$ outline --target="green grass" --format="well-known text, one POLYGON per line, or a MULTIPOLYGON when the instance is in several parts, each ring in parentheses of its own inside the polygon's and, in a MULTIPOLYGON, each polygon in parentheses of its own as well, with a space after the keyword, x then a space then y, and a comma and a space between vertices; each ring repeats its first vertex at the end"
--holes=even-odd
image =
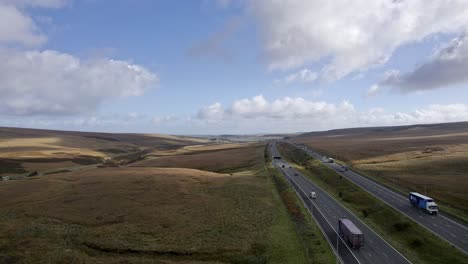
POLYGON ((360 136, 348 136, 331 139, 331 138, 317 138, 304 142, 316 150, 333 157, 344 161, 370 178, 384 184, 406 196, 411 191, 425 193, 436 200, 441 210, 464 223, 468 223, 468 195, 466 191, 468 187, 468 161, 468 154, 466 146, 467 138, 437 138, 422 140, 415 139, 398 141, 392 140, 380 140, 376 137, 370 136, 364 139, 360 136))
MULTIPOLYGON (((316 223, 312 218, 300 199, 278 170, 272 166, 271 162, 267 162, 266 168, 270 177, 273 181, 277 191, 282 200, 287 210, 286 216, 292 221, 297 240, 295 242, 300 244, 291 244, 291 250, 297 251, 296 252, 297 259, 293 261, 284 261, 281 263, 334 263, 335 257, 332 250, 320 230, 316 223)), ((284 237, 278 234, 276 236, 278 241, 284 241, 284 237)), ((265 155, 267 160, 271 161, 267 152, 265 155)))
MULTIPOLYGON (((424 194, 424 187, 421 185, 416 185, 411 182, 406 181, 402 178, 395 180, 395 175, 404 175, 409 172, 412 174, 418 174, 422 176, 429 170, 434 171, 445 171, 449 173, 456 171, 468 171, 466 160, 457 160, 449 161, 450 166, 446 162, 440 161, 432 162, 430 165, 426 164, 420 164, 409 170, 407 166, 405 169, 387 171, 379 169, 366 169, 361 166, 357 167, 348 165, 351 164, 335 158, 335 162, 339 164, 344 164, 356 172, 404 196, 407 196, 409 192, 416 191, 424 194)), ((437 205, 442 212, 463 223, 468 224, 468 211, 463 209, 468 207, 467 203, 459 197, 451 195, 449 191, 444 191, 443 193, 435 196, 431 195, 431 197, 437 197, 437 205)), ((330 155, 326 151, 322 150, 326 155, 330 155)), ((434 185, 432 184, 428 186, 433 189, 434 185)), ((439 176, 443 177, 443 174, 439 176)))
MULTIPOLYGON (((410 183, 404 182, 400 179, 395 181, 391 176, 401 174, 405 172, 403 171, 399 172, 395 171, 389 172, 385 172, 381 170, 364 169, 362 168, 357 169, 353 167, 353 171, 354 170, 360 174, 365 176, 399 193, 406 196, 409 192, 413 191, 417 191, 424 194, 424 187, 415 185, 410 183)), ((438 206, 441 211, 450 216, 468 225, 468 211, 464 210, 464 208, 468 208, 467 202, 460 202, 460 198, 456 197, 451 197, 449 193, 445 193, 441 195, 431 195, 432 198, 437 197, 436 200, 438 206), (457 205, 456 207, 452 205, 457 205)), ((434 185, 430 185, 430 188, 434 188, 434 185)))
POLYGON ((338 174, 324 165, 319 161, 314 159, 302 151, 288 144, 280 144, 279 148, 284 158, 295 163, 297 168, 305 175, 335 198, 384 238, 394 247, 414 263, 468 263, 468 257, 448 243, 397 211, 338 174))

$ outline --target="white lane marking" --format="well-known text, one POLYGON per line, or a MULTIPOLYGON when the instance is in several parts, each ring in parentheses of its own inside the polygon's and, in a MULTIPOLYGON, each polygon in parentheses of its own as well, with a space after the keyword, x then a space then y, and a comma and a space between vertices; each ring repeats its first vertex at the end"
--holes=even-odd
POLYGON ((389 257, 384 253, 382 251, 382 253, 385 257, 389 257))
MULTIPOLYGON (((356 177, 361 179, 366 182, 370 185, 376 186, 396 197, 401 201, 406 201, 405 197, 377 183, 370 180, 363 176, 352 171, 350 171, 350 175, 355 175, 356 177)), ((442 217, 444 219, 449 221, 466 230, 468 227, 450 219, 450 218, 443 216, 445 215, 441 215, 438 217, 442 217)), ((429 228, 425 225, 417 221, 414 221, 424 227, 426 227, 428 230, 442 238, 441 234, 437 233, 429 228)), ((466 251, 461 248, 450 241, 446 239, 445 240, 462 251, 466 253, 466 251)), ((411 218, 414 218, 409 213, 402 210, 399 210, 399 211, 403 213, 407 216, 411 218)), ((379 196, 375 196, 392 207, 396 208, 398 211, 398 209, 391 205, 379 196)), ((364 187, 363 189, 367 191, 364 187)), ((419 217, 422 219, 421 215, 419 217)), ((451 227, 447 225, 450 229, 451 227)), ((327 164, 325 165, 329 165, 331 164, 327 164)))
MULTIPOLYGON (((325 220, 329 225, 332 229, 337 235, 338 237, 338 232, 328 220, 326 216, 322 213, 320 208, 316 206, 313 201, 309 198, 308 198, 315 207, 324 218, 325 220)), ((358 263, 358 264, 362 264, 361 263, 352 250, 345 242, 343 239, 343 238, 340 237, 340 239, 344 244, 354 258, 358 263)), ((291 179, 292 181, 296 183, 300 190, 304 193, 306 193, 302 187, 293 179, 291 179)), ((331 244, 329 239, 323 230, 323 232, 325 237, 332 247, 333 249, 333 245, 331 244)), ((299 195, 299 197, 304 203, 305 203, 304 199, 299 195)), ((297 190, 293 188, 297 195, 298 194, 300 194, 298 192, 297 190)), ((312 216, 314 217, 312 213, 309 209, 308 209, 312 216)), ((321 225, 317 225, 321 228, 322 228, 321 225)), ((313 186, 317 186, 316 185, 312 183, 313 186)), ((341 256, 340 259, 342 261, 341 256)), ((410 262, 408 261, 408 263, 412 263, 410 262)))
POLYGON ((456 236, 454 234, 450 233, 450 235, 456 238, 456 236))
MULTIPOLYGON (((385 187, 370 180, 363 176, 352 171, 350 171, 350 174, 360 178, 367 182, 370 186, 377 186, 382 189, 398 198, 401 201, 405 201, 407 200, 405 196, 399 194, 385 187)), ((399 211, 403 213, 410 218, 414 218, 413 219, 418 224, 424 227, 436 235, 444 239, 451 244, 460 250, 466 253, 468 253, 466 251, 461 248, 457 245, 450 241, 445 238, 440 234, 431 229, 424 224, 418 221, 416 221, 415 216, 410 215, 407 211, 400 210, 399 211)), ((442 215, 439 215, 442 217, 454 223, 463 228, 468 229, 468 228, 442 215)), ((390 206, 397 210, 397 208, 389 203, 384 199, 376 195, 373 195, 378 198, 385 203, 390 206)), ((396 250, 390 245, 391 247, 410 263, 401 253, 396 250)), ((363 190, 367 191, 367 192, 373 194, 368 190, 362 186, 363 190)), ((310 180, 306 178, 307 181, 311 181, 310 180)), ((325 164, 329 166, 331 164, 325 164)), ((421 215, 419 217, 422 219, 421 215)), ((385 240, 384 241, 389 245, 385 240)))
POLYGON ((433 225, 437 227, 437 224, 433 223, 433 225))
MULTIPOLYGON (((351 215, 370 230, 373 234, 377 236, 387 245, 391 248, 397 253, 404 259, 408 262, 406 263, 411 263, 408 259, 397 250, 385 240, 365 223, 360 219, 353 214, 350 210, 345 207, 336 200, 329 194, 323 190, 309 179, 307 177, 303 177, 303 178, 307 183, 313 185, 311 186, 316 186, 317 189, 319 189, 325 194, 324 197, 326 197, 335 203, 338 207, 343 209, 348 213, 351 215)), ((299 187, 303 192, 305 191, 299 185, 299 187)), ((296 180, 292 179, 296 184, 297 184, 296 180)), ((319 207, 317 209, 320 211, 319 207)))
POLYGON ((463 229, 468 229, 468 227, 465 226, 457 222, 450 219, 451 218, 446 217, 443 215, 438 215, 449 221, 459 226, 460 227, 465 228, 463 229))

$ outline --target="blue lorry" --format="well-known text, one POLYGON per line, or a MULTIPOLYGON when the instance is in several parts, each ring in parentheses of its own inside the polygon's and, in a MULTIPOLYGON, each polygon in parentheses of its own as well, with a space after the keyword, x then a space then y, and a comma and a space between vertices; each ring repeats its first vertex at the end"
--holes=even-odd
POLYGON ((416 192, 410 192, 409 195, 409 202, 414 206, 422 210, 423 211, 428 213, 437 215, 438 211, 438 209, 437 205, 432 198, 426 196, 418 193, 416 192))

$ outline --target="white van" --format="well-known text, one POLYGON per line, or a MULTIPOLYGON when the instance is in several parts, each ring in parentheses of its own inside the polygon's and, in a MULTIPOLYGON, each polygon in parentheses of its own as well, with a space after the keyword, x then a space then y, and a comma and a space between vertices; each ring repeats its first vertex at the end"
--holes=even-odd
POLYGON ((316 197, 316 192, 313 192, 313 190, 310 194, 310 198, 315 199, 316 197))

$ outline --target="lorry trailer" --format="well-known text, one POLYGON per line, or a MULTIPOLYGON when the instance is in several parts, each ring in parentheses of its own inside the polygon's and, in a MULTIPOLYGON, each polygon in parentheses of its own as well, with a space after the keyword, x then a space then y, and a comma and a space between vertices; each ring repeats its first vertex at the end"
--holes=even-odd
POLYGON ((338 222, 338 229, 339 235, 355 249, 359 249, 359 248, 364 246, 364 235, 358 227, 356 227, 352 221, 346 218, 340 218, 338 222))
POLYGON ((430 214, 438 214, 438 209, 437 205, 432 198, 429 197, 416 192, 410 192, 409 195, 409 200, 410 204, 420 209, 425 212, 429 213, 430 214))

